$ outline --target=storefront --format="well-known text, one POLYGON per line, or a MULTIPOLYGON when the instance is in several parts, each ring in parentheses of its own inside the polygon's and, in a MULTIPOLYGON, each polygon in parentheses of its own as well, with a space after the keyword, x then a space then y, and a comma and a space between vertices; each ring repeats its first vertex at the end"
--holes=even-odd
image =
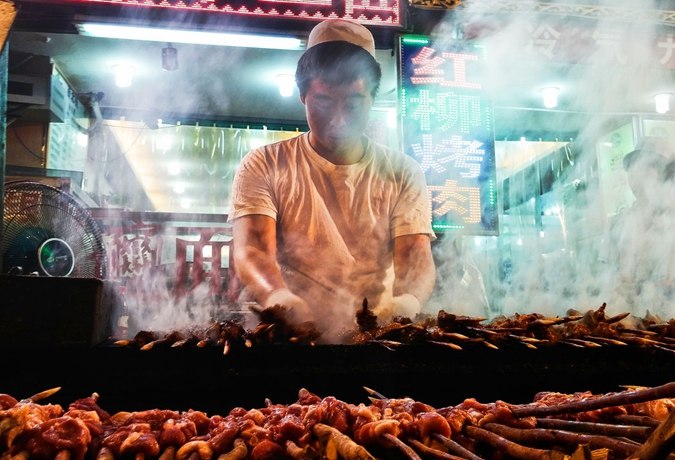
MULTIPOLYGON (((489 320, 501 316, 536 313, 549 317, 565 316, 570 309, 583 313, 607 303, 607 314, 630 313, 637 320, 655 314, 664 322, 673 317, 668 290, 644 288, 638 298, 616 290, 617 267, 607 265, 602 257, 609 223, 635 201, 621 160, 645 137, 658 137, 675 143, 675 123, 667 108, 655 107, 654 95, 672 93, 672 13, 662 8, 638 9, 565 4, 553 9, 537 2, 451 2, 446 5, 390 2, 227 3, 212 0, 158 2, 64 0, 59 2, 23 1, 6 46, 8 62, 6 179, 40 180, 76 197, 100 227, 102 244, 95 249, 106 261, 106 275, 125 295, 131 318, 130 330, 152 329, 163 332, 215 320, 250 317, 231 259, 232 234, 227 219, 232 178, 239 161, 251 148, 297 135, 308 130, 296 88, 288 98, 279 94, 279 80, 292 74, 309 30, 322 16, 355 17, 373 31, 384 79, 372 113, 368 136, 413 155, 427 170, 438 240, 433 244, 439 282, 426 312, 433 315, 441 310, 489 320), (178 36, 178 29, 205 32, 239 31, 247 41, 235 47, 189 43, 178 36), (174 30, 170 36, 146 41, 137 27, 129 38, 102 38, 89 26, 110 24, 174 30), (291 49, 271 49, 271 37, 295 40, 291 49), (115 86, 116 71, 131 66, 130 82, 115 86), (266 48, 252 48, 253 32, 262 33, 266 48)), ((667 234, 658 234, 663 245, 646 263, 660 267, 667 264, 657 256, 669 256, 667 234)), ((668 281, 669 267, 663 267, 658 281, 668 281)), ((608 385, 640 383, 608 380, 608 385)))

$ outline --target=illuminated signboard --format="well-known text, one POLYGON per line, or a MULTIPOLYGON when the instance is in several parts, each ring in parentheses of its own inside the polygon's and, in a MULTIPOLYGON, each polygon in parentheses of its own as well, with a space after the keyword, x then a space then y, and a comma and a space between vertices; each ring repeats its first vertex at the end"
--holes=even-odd
POLYGON ((498 233, 498 221, 495 182, 495 162, 491 99, 484 84, 486 51, 482 45, 461 41, 445 41, 436 43, 428 37, 406 35, 400 38, 400 93, 403 150, 419 162, 426 175, 432 210, 432 225, 436 232, 457 231, 465 234, 494 235, 498 233))
POLYGON ((352 19, 367 25, 401 26, 400 15, 401 3, 397 0, 63 0, 72 3, 105 4, 113 4, 117 6, 150 7, 200 12, 209 12, 248 16, 278 18, 292 18, 318 21, 328 18, 339 18, 352 19))

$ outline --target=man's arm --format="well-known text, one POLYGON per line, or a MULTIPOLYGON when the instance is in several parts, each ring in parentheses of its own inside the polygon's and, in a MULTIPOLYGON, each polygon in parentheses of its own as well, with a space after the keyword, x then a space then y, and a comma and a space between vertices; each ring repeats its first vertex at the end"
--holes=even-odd
POLYGON ((286 287, 281 274, 276 258, 276 222, 273 218, 263 215, 248 215, 236 219, 233 223, 233 252, 235 271, 241 282, 253 295, 256 300, 263 305, 271 292, 286 287))
POLYGON ((286 286, 276 259, 276 222, 273 218, 263 215, 248 215, 236 219, 233 223, 233 255, 236 274, 247 290, 252 293, 256 301, 264 307, 269 307, 279 304, 291 309, 294 319, 298 321, 310 318, 310 309, 306 302, 291 292, 286 286))
POLYGON ((422 234, 400 236, 394 239, 394 282, 391 300, 380 304, 372 312, 378 316, 379 323, 384 324, 394 317, 399 316, 414 318, 421 310, 422 305, 427 302, 435 284, 435 267, 432 256, 429 236, 422 234))
POLYGON ((393 287, 393 296, 397 297, 406 294, 411 294, 419 301, 420 305, 424 305, 430 297, 435 284, 435 266, 432 255, 429 235, 423 234, 402 235, 394 239, 394 271, 395 277, 393 287))

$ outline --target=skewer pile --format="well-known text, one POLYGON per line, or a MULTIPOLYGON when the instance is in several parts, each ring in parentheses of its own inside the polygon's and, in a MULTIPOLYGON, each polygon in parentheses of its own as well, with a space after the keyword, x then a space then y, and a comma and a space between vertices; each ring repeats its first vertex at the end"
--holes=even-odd
POLYGON ((538 394, 531 404, 514 405, 499 401, 485 405, 471 398, 456 406, 438 409, 409 398, 390 399, 368 388, 370 404, 350 404, 330 396, 322 398, 304 389, 300 390, 297 401, 289 405, 267 403, 265 408, 247 410, 238 406, 224 416, 195 411, 151 410, 110 414, 97 405, 98 394, 76 400, 65 411, 61 406, 39 403, 59 389, 49 390, 20 401, 7 394, 0 394, 0 460, 276 460, 355 459, 364 460, 405 458, 411 460, 426 458, 449 460, 468 459, 577 460, 630 459, 657 460, 670 458, 675 444, 675 395, 675 382, 657 387, 633 389, 621 392, 595 395, 587 393, 564 394, 547 392, 538 394))
MULTIPOLYGON (((625 313, 610 317, 605 314, 606 305, 583 314, 571 310, 565 317, 547 317, 536 313, 496 318, 485 325, 486 318, 460 316, 441 311, 434 317, 421 315, 414 319, 399 317, 384 326, 377 326, 377 319, 365 304, 356 314, 356 327, 340 334, 342 344, 349 345, 376 343, 392 348, 400 345, 425 343, 457 350, 473 347, 484 347, 495 349, 514 347, 525 347, 533 349, 550 346, 564 346, 578 348, 616 347, 631 346, 656 349, 675 354, 675 319, 664 322, 650 316, 636 319, 625 313)), ((203 328, 196 327, 186 331, 172 331, 165 333, 141 331, 129 340, 118 340, 113 344, 148 350, 159 347, 194 347, 221 346, 225 355, 235 348, 285 343, 312 345, 321 342, 321 333, 309 322, 291 326, 286 319, 286 310, 281 306, 255 311, 260 321, 255 329, 247 330, 234 320, 215 322, 203 328)))

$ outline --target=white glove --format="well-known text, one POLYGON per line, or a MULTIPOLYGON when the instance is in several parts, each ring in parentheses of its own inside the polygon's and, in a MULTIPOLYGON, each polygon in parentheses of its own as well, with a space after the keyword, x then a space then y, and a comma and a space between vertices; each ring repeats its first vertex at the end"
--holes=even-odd
POLYGON ((269 295, 263 307, 268 308, 279 305, 288 309, 293 322, 298 323, 304 321, 311 321, 313 318, 312 310, 305 300, 294 294, 288 288, 283 288, 274 291, 269 295))
POLYGON ((397 296, 396 296, 374 308, 373 312, 381 322, 387 322, 397 316, 401 316, 413 319, 417 314, 421 312, 421 303, 414 295, 407 293, 397 296))

